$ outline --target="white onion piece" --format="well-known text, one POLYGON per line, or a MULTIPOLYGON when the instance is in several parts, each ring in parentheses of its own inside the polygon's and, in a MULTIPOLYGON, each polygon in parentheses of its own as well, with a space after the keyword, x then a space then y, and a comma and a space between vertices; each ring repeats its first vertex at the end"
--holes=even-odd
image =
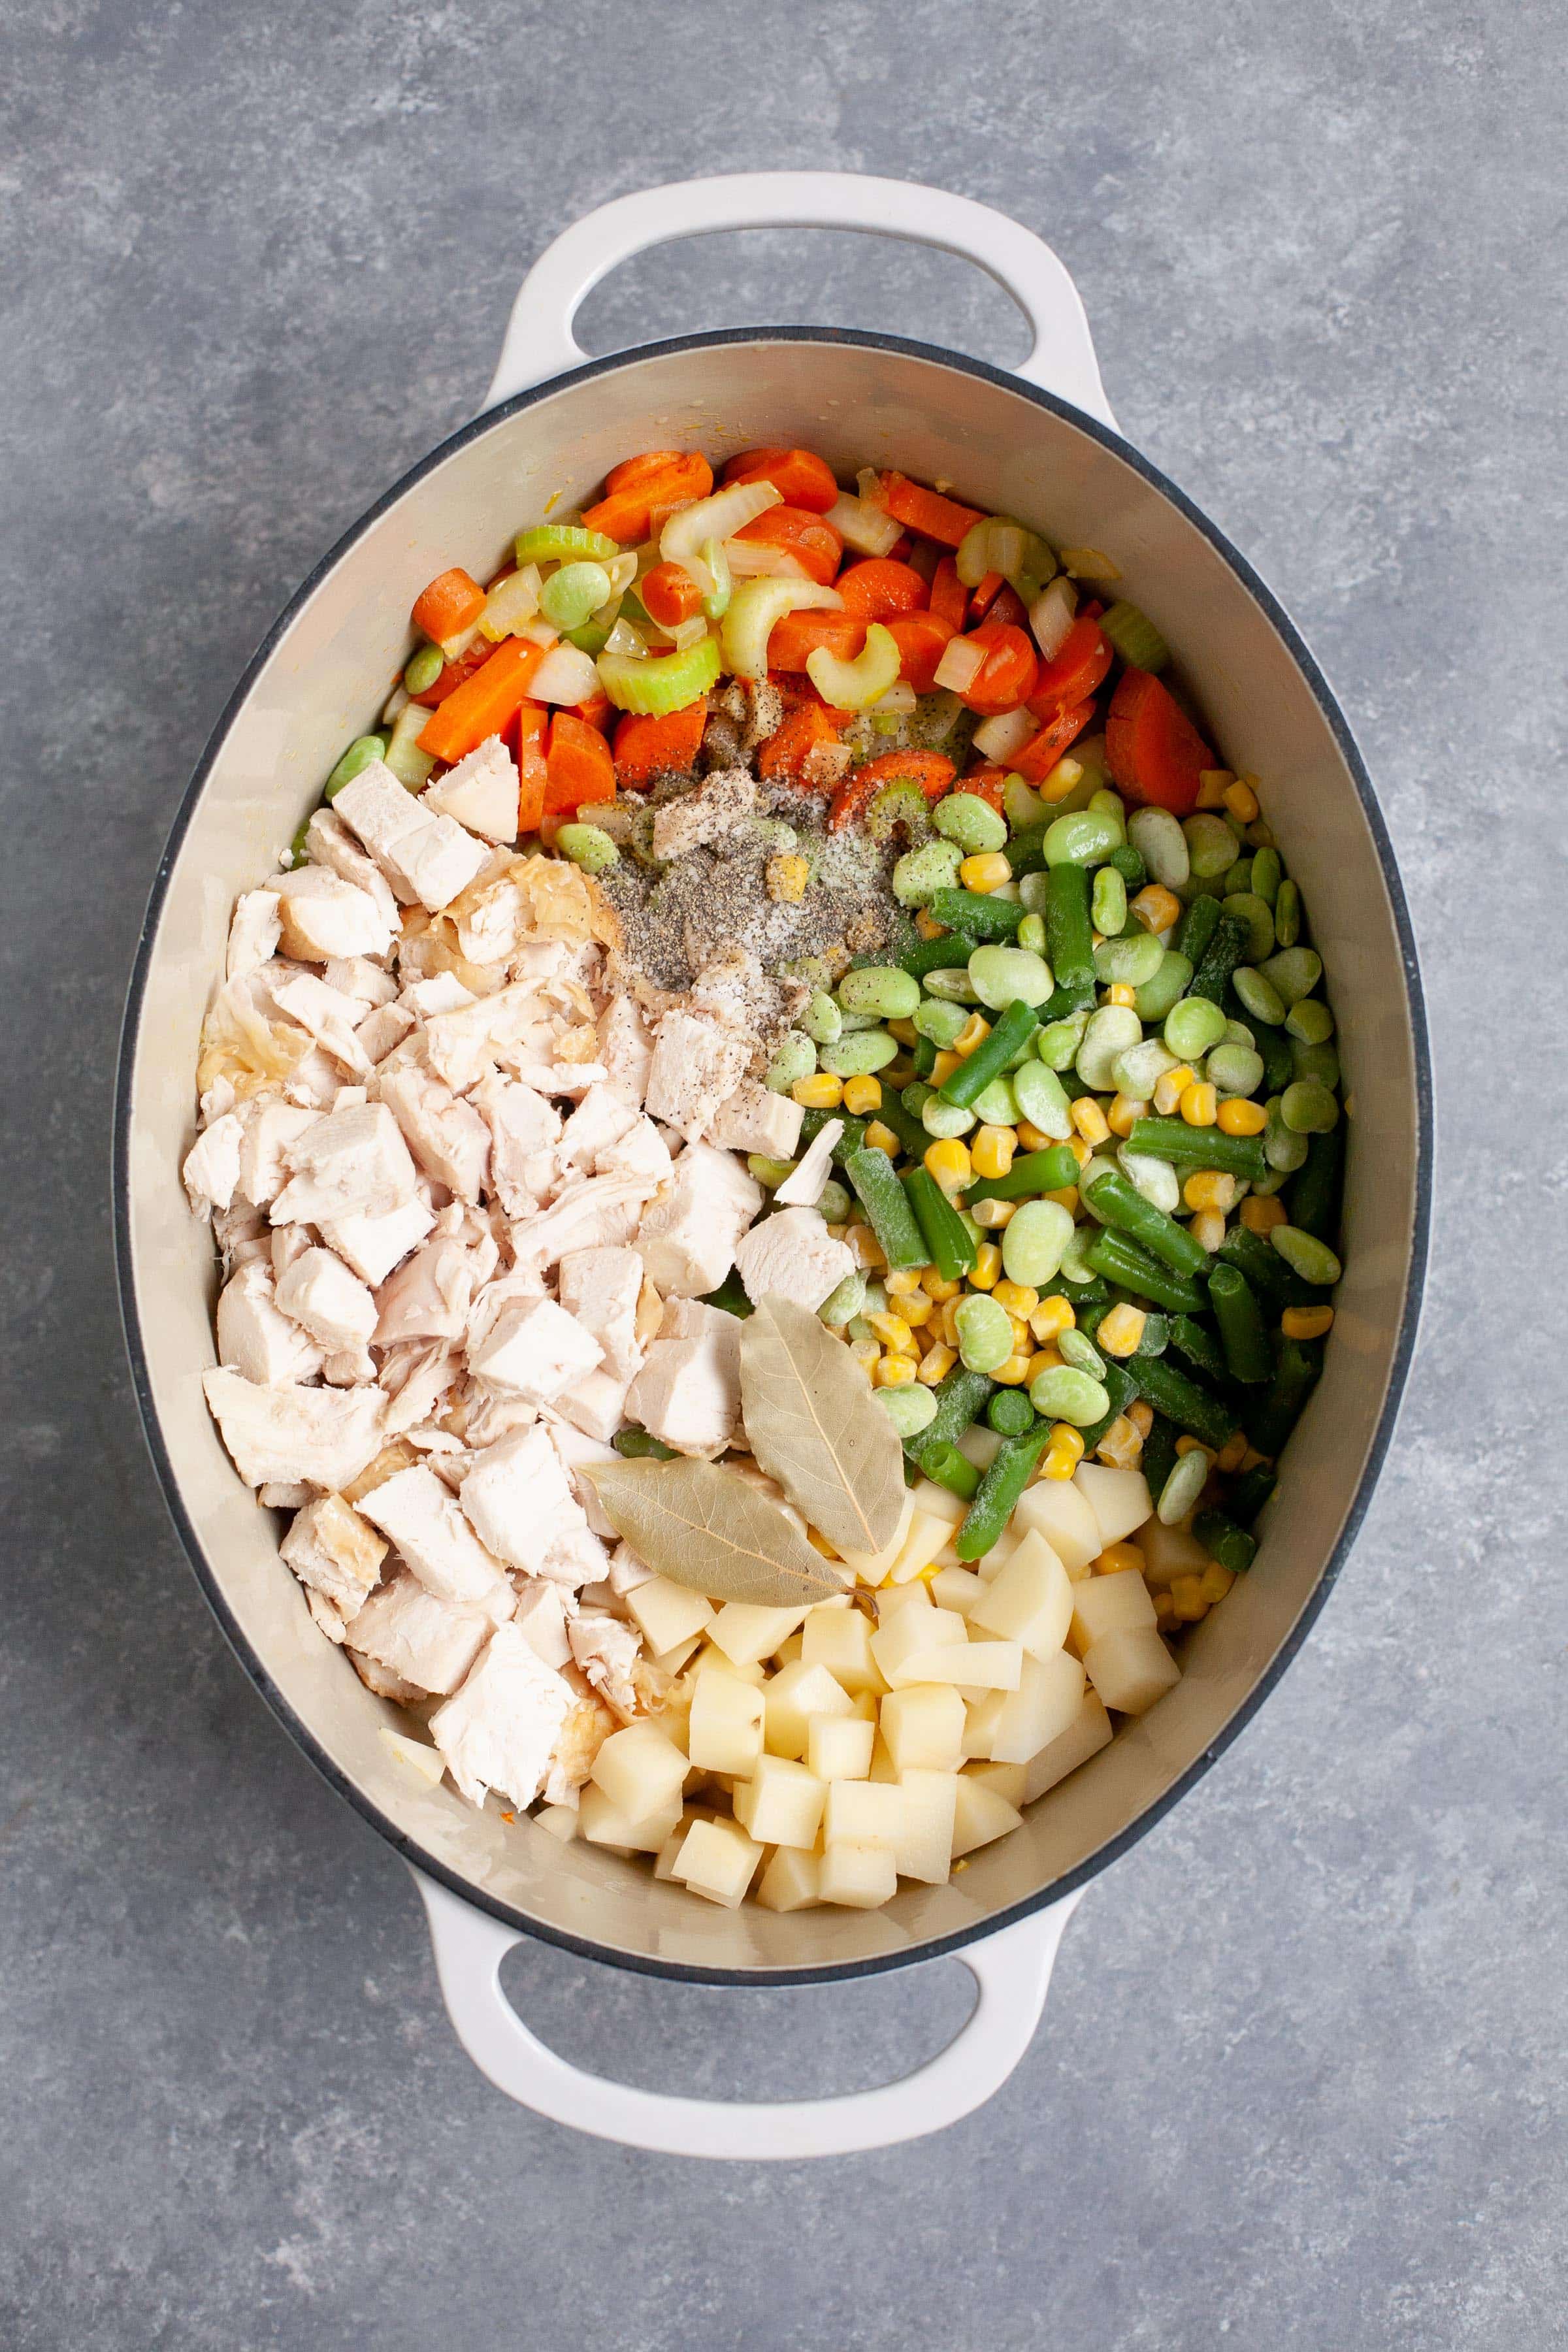
POLYGON ((629 622, 623 618, 617 620, 611 630, 603 651, 607 654, 636 659, 647 657, 648 646, 642 634, 629 622))
POLYGON ((383 1726, 379 1735, 401 1764, 427 1787, 435 1787, 443 1778, 446 1761, 438 1749, 426 1743, 416 1742, 383 1726))
POLYGON ((612 595, 620 595, 631 587, 638 575, 639 561, 637 551, 626 549, 613 558, 604 566, 609 578, 612 595))
POLYGON ((1003 765, 1008 762, 1038 730, 1038 722, 1027 708, 1022 706, 1010 711, 992 717, 975 730, 973 740, 974 747, 987 761, 1003 765))
POLYGON ((784 502, 780 492, 770 482, 736 483, 676 511, 665 524, 659 541, 661 559, 681 564, 707 595, 714 593, 716 583, 700 552, 704 543, 711 540, 723 543, 768 509, 784 502))
POLYGON ((698 614, 680 623, 670 635, 674 649, 679 652, 698 642, 707 634, 710 625, 703 614, 698 614))
POLYGON ((1061 649, 1073 625, 1079 595, 1072 583, 1063 575, 1052 580, 1029 608, 1030 625, 1042 656, 1051 661, 1061 649))
POLYGON ((535 616, 539 608, 542 576, 538 564, 531 563, 506 576, 490 591, 479 626, 487 638, 497 643, 520 631, 522 625, 535 616))
POLYGON ((447 663, 455 662, 466 653, 479 635, 481 622, 478 622, 451 638, 440 641, 443 656, 447 663))
POLYGON ((900 678, 871 707, 870 716, 906 716, 916 710, 918 698, 910 682, 900 678))
POLYGON ((962 697, 969 688, 984 666, 989 649, 963 635, 955 635, 947 645, 933 675, 935 686, 952 690, 962 697))
POLYGON ((519 625, 511 633, 523 640, 547 649, 559 642, 559 632, 541 615, 519 625))
POLYGON ((407 705, 411 698, 400 679, 390 695, 380 714, 383 724, 391 724, 407 705))
POLYGON ((773 578, 804 579, 810 576, 797 558, 789 550, 731 539, 723 548, 733 578, 773 578))
POLYGON ((857 490, 860 500, 873 508, 879 508, 882 502, 880 478, 877 469, 868 467, 859 469, 857 476, 857 490))
POLYGON ((534 700, 573 707, 591 700, 599 692, 600 681, 594 659, 575 646, 561 642, 549 650, 527 686, 529 697, 534 700))
POLYGON ((875 557, 886 556, 902 534, 902 526, 883 509, 867 502, 863 498, 841 495, 823 518, 856 552, 875 557))

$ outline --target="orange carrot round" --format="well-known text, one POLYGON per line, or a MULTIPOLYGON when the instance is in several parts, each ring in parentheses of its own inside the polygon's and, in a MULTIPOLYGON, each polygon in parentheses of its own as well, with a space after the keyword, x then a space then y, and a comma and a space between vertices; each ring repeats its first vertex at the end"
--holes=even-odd
POLYGON ((1026 700, 1034 687, 1038 667, 1035 646, 1023 630, 1006 622, 987 621, 969 633, 966 642, 984 647, 985 656, 982 667, 961 698, 969 708, 985 717, 1013 710, 1026 700))
POLYGON ((582 515, 583 525, 626 544, 649 537, 651 513, 705 497, 712 488, 712 470, 701 453, 652 452, 618 465, 606 482, 606 497, 582 515))
POLYGON ((1125 670, 1112 695, 1106 723, 1106 760, 1112 780, 1127 798, 1141 804, 1162 807, 1181 817, 1190 814, 1197 803, 1202 771, 1217 766, 1214 753, 1159 679, 1152 674, 1131 667, 1125 670))
POLYGON ((1055 657, 1041 664, 1029 703, 1030 711, 1043 721, 1096 691, 1110 667, 1111 648, 1093 619, 1076 618, 1055 657))
POLYGON ((725 483, 767 481, 777 488, 785 503, 820 514, 827 511, 836 502, 839 494, 837 483, 826 462, 810 451, 769 446, 741 452, 728 461, 724 470, 725 483))
POLYGON ((696 616, 701 611, 701 591, 692 574, 681 564, 668 562, 658 564, 637 584, 637 593, 652 620, 663 628, 674 630, 684 621, 696 616))
POLYGON ((785 504, 768 510, 735 533, 737 541, 778 549, 795 556, 805 577, 822 586, 833 583, 844 551, 839 533, 810 509, 785 504))
POLYGON ((887 559, 871 558, 858 562, 846 571, 837 583, 846 609, 868 622, 882 621, 926 608, 929 601, 928 585, 910 566, 887 559))
POLYGON ((950 624, 952 632, 955 634, 963 629, 968 610, 968 592, 958 579, 954 559, 950 555, 944 555, 938 563, 931 583, 929 609, 950 624))
POLYGON ((961 792, 982 799, 998 814, 1002 814, 1004 790, 1008 772, 994 765, 986 765, 975 769, 963 778, 957 788, 961 792))
POLYGON ((838 745, 843 719, 832 713, 820 702, 805 702, 788 713, 779 729, 762 745, 757 758, 760 776, 766 781, 798 778, 809 783, 812 757, 823 748, 838 745))
POLYGON ((884 624, 899 646, 900 660, 900 677, 921 694, 934 688, 934 672, 947 644, 956 633, 951 622, 932 610, 923 610, 899 616, 884 624))
POLYGON ((485 592, 465 569, 455 566, 432 579, 413 604, 411 618, 414 625, 437 643, 450 640, 478 622, 486 603, 485 592))
POLYGON ((646 788, 662 774, 688 772, 694 765, 705 729, 708 705, 704 696, 679 709, 664 715, 623 715, 614 739, 614 765, 620 782, 635 789, 646 788))
POLYGON ((529 683, 543 657, 541 648, 515 636, 501 643, 478 670, 444 699, 418 737, 419 748, 449 763, 460 760, 490 736, 500 734, 525 699, 529 683))
POLYGON ((1088 698, 1050 719, 1013 759, 1013 770, 1032 782, 1042 782, 1074 740, 1080 735, 1094 718, 1096 706, 1092 698, 1088 698))
POLYGON ((956 548, 973 526, 984 519, 982 513, 914 482, 900 474, 889 471, 879 476, 878 497, 883 509, 909 530, 949 547, 956 548))
POLYGON ((913 782, 929 803, 940 799, 951 787, 955 772, 952 759, 926 749, 888 753, 863 765, 846 780, 833 798, 828 821, 829 830, 840 830, 864 811, 884 785, 898 782, 913 782))
POLYGON ((545 743, 549 715, 545 706, 526 702, 521 705, 515 719, 516 735, 515 749, 520 776, 520 836, 538 830, 543 814, 547 775, 545 743))
POLYGON ((863 648, 867 624, 854 615, 840 612, 804 611, 785 614, 774 625, 769 638, 770 667, 805 671, 807 654, 823 646, 841 659, 854 659, 863 648))
POLYGON ((582 804, 611 801, 615 798, 616 769, 605 735, 570 710, 557 709, 551 719, 547 741, 544 807, 546 814, 574 810, 582 804))

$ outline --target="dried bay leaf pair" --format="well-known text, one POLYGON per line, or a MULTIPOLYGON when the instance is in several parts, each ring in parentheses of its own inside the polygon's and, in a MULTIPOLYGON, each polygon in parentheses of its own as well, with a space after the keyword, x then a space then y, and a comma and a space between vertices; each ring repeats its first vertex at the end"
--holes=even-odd
POLYGON ((611 1523, 643 1561, 660 1575, 718 1601, 788 1607, 810 1606, 845 1592, 846 1578, 814 1549, 791 1516, 738 1471, 721 1465, 684 1458, 664 1463, 639 1461, 592 1465, 585 1471, 611 1523))

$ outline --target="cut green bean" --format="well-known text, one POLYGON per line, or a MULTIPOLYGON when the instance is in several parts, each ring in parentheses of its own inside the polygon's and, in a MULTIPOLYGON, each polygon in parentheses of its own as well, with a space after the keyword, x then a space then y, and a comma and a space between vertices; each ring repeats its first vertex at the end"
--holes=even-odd
POLYGON ((1260 1462, 1238 1476, 1230 1486, 1226 1496, 1228 1513, 1238 1524, 1249 1529, 1277 1486, 1278 1474, 1269 1464, 1260 1462))
POLYGON ((1208 1328, 1187 1315, 1177 1315, 1172 1320, 1169 1327, 1171 1344, 1189 1361, 1213 1379, 1224 1379, 1226 1369, 1224 1353, 1208 1328))
POLYGON ((932 919, 976 943, 990 940, 1011 941, 1021 924, 1025 910, 1020 903, 967 890, 945 888, 934 892, 927 907, 932 919))
POLYGON ((1107 1409, 1100 1418, 1081 1430, 1087 1457, 1091 1454, 1112 1424, 1137 1399, 1139 1391, 1138 1382, 1131 1370, 1120 1363, 1112 1362, 1107 1364, 1100 1384, 1107 1396, 1107 1409))
POLYGON ((1079 866, 1058 866, 1051 867, 1045 911, 1047 958, 1059 987, 1092 987, 1095 982, 1090 908, 1090 885, 1088 872, 1079 866))
POLYGON ((1228 1231, 1216 1255, 1219 1260, 1235 1267, 1246 1277, 1255 1293, 1276 1309, 1308 1302, 1311 1293, 1260 1235, 1239 1224, 1228 1231))
POLYGON ((675 1451, 647 1431, 635 1425, 618 1431, 611 1441, 615 1450, 626 1459, 648 1459, 666 1461, 675 1458, 675 1451))
POLYGON ((1339 1256, 1320 1238, 1287 1223, 1271 1228, 1268 1237, 1271 1245, 1290 1268, 1307 1282, 1322 1288, 1339 1282, 1342 1269, 1339 1256))
POLYGON ((1232 1574, 1242 1573, 1251 1566, 1258 1549, 1257 1539, 1225 1512, 1217 1509, 1207 1509, 1198 1513, 1193 1523, 1193 1533, 1217 1563, 1232 1574))
POLYGON ((979 1374, 957 1364, 932 1391, 938 1401, 938 1414, 929 1432, 929 1442, 955 1444, 983 1411, 995 1385, 988 1376, 979 1374))
POLYGON ((1234 1433, 1237 1422, 1226 1407, 1181 1373, 1165 1357, 1139 1362, 1138 1384, 1152 1407, 1166 1415, 1180 1429, 1198 1438, 1203 1444, 1220 1450, 1234 1433))
POLYGON ((954 1549, 961 1560, 981 1559, 991 1549, 1007 1524, 1050 1437, 1050 1424, 1043 1421, 1018 1436, 1006 1438, 983 1476, 954 1540, 954 1549))
POLYGON ((890 1268, 899 1269, 921 1266, 929 1263, 925 1243, 909 1202, 887 1153, 878 1149, 864 1147, 849 1154, 844 1165, 850 1183, 861 1202, 890 1268))
POLYGON ((1021 1435, 1033 1427, 1036 1417, 1033 1408, 1024 1391, 1016 1388, 998 1389, 987 1406, 987 1418, 991 1427, 1005 1437, 1021 1435))
POLYGON ((1177 1458, 1176 1448, 1177 1433, 1173 1423, 1163 1414, 1155 1412, 1150 1431, 1144 1441, 1139 1465, 1145 1478, 1152 1497, 1157 1498, 1177 1458))
POLYGON ((1004 1071, 1016 1048, 1030 1039, 1038 1024, 1036 1011, 1019 999, 1009 1004, 997 1020, 987 1037, 952 1072, 939 1091, 943 1101, 960 1107, 971 1107, 991 1081, 1004 1071))
POLYGON ((1173 944, 1176 950, 1188 959, 1195 971, 1200 964, 1221 923, 1222 916, 1218 899, 1206 896, 1200 896, 1193 899, 1180 923, 1173 944))
POLYGON ((1135 1122, 1123 1146, 1131 1154, 1146 1153, 1174 1161, 1227 1173, 1250 1181, 1263 1178, 1267 1165, 1261 1145, 1255 1137, 1230 1136, 1215 1128, 1193 1128, 1181 1118, 1144 1118, 1135 1122))
POLYGON ((808 1108, 804 1114, 800 1133, 802 1150, 814 1139, 829 1120, 841 1123, 843 1130, 832 1149, 832 1158, 841 1168, 851 1153, 863 1148, 867 1121, 840 1111, 822 1108, 808 1108))
POLYGON ((1288 1198, 1290 1223, 1298 1229, 1322 1241, 1328 1241, 1338 1224, 1341 1181, 1344 1147, 1344 1129, 1342 1122, 1325 1133, 1315 1134, 1310 1138, 1306 1162, 1291 1182, 1288 1198))
POLYGON ((943 1281, 960 1280, 976 1263, 976 1247, 960 1216, 928 1171, 921 1167, 906 1173, 900 1180, 926 1244, 929 1257, 943 1281))
POLYGON ((1279 1345, 1273 1381, 1266 1392, 1249 1411, 1246 1433, 1256 1449, 1268 1457, 1277 1457, 1303 1410, 1321 1372, 1322 1357, 1321 1344, 1286 1339, 1279 1345))
POLYGON ((985 1199, 1026 1201, 1075 1184, 1079 1172, 1077 1157, 1066 1144, 1016 1157, 1004 1176, 976 1180, 968 1189, 966 1197, 971 1204, 985 1199))
POLYGON ((1089 1245, 1084 1257, 1091 1270, 1116 1285, 1175 1313, 1194 1315, 1203 1311, 1206 1300, 1194 1283, 1181 1276, 1118 1234, 1103 1230, 1089 1245))
MULTIPOLYGON (((918 979, 925 979, 933 972, 951 968, 962 969, 967 951, 963 942, 944 932, 942 937, 931 940, 916 940, 898 954, 897 960, 900 969, 918 979)), ((963 975, 967 985, 967 972, 963 975)))
POLYGON ((918 1113, 910 1110, 900 1095, 884 1086, 881 1104, 875 1116, 894 1132, 905 1151, 917 1162, 922 1160, 931 1139, 918 1113))
POLYGON ((1190 992, 1193 997, 1209 997, 1218 1005, 1234 973, 1247 951, 1248 934, 1246 925, 1222 913, 1220 922, 1194 972, 1190 992))
POLYGON ((1120 1172, 1105 1173, 1083 1189, 1083 1197, 1104 1223, 1130 1238, 1180 1276, 1190 1276, 1206 1269, 1209 1255, 1186 1229, 1150 1203, 1120 1172))
POLYGON ((1245 1385, 1258 1385, 1270 1380, 1273 1371, 1272 1350, 1258 1303, 1244 1276, 1232 1265, 1218 1264, 1212 1268, 1208 1279, 1208 1291, 1229 1375, 1245 1385))
POLYGON ((933 1438, 933 1424, 905 1447, 907 1453, 926 1477, 967 1502, 975 1495, 981 1482, 981 1475, 952 1442, 933 1438))

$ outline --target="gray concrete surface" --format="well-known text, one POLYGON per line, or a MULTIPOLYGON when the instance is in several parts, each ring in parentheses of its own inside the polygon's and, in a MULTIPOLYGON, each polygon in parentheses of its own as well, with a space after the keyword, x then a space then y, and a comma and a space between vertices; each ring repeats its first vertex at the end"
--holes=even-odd
MULTIPOLYGON (((4 1618, 0 1622, 0 2340, 14 2352, 106 2347, 1017 2347, 1531 2352, 1565 2338, 1561 1531, 1563 1175, 1550 940, 1562 934, 1563 310, 1552 250, 1562 213, 1562 11, 1207 0, 1048 11, 1019 3, 540 9, 531 0, 147 8, 55 0, 0 23, 4 793, 4 1618), (166 1523, 128 1397, 110 1273, 105 1143, 121 997, 146 886, 186 775, 252 644, 321 547, 479 396, 520 271, 550 235, 598 200, 648 182, 773 162, 921 174, 999 204, 1053 238, 1079 278, 1123 423, 1246 547, 1301 619, 1361 734, 1403 859, 1427 964, 1442 1115, 1441 1192, 1424 1345, 1392 1467, 1321 1628, 1260 1719, 1191 1800, 1089 1894, 1068 1938, 1045 2028, 1012 2084, 976 2119, 907 2152, 807 2168, 714 2170, 613 2151, 514 2113, 467 2064, 446 2022, 407 1875, 279 1733, 225 1650, 166 1523)), ((513 1965, 517 1992, 560 2046, 645 2082, 768 2091, 884 2079, 951 2032, 963 2006, 955 1966, 838 1991, 741 1997, 648 1985, 531 1949, 513 1965)), ((1004 299, 963 269, 881 245, 769 236, 658 256, 595 296, 584 326, 596 348, 700 324, 805 317, 907 328, 1005 358, 1021 340, 1004 299)))

